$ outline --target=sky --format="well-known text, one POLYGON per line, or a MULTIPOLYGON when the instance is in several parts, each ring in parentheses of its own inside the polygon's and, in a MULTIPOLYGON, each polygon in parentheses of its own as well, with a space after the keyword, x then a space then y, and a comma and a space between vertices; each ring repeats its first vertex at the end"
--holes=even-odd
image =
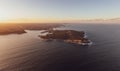
POLYGON ((0 0, 0 21, 6 21, 6 20, 10 22, 10 21, 14 21, 13 20, 18 22, 19 21, 30 21, 36 22, 43 21, 41 22, 47 21, 51 21, 51 22, 55 21, 55 22, 59 20, 68 20, 66 21, 75 20, 75 21, 82 20, 96 19, 98 20, 109 19, 120 20, 120 0, 0 0))

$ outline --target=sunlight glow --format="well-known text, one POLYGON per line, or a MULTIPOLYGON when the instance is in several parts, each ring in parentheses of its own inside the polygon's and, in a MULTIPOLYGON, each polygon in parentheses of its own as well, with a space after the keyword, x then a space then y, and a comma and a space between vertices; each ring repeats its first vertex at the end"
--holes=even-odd
POLYGON ((75 23, 83 22, 87 22, 91 21, 92 22, 96 21, 101 22, 107 21, 112 22, 120 22, 120 8, 119 10, 120 5, 120 1, 118 0, 91 0, 93 1, 85 0, 70 0, 69 2, 66 0, 51 0, 53 1, 47 0, 0 0, 0 23, 32 23, 36 22, 39 23, 58 22, 77 22, 75 23))

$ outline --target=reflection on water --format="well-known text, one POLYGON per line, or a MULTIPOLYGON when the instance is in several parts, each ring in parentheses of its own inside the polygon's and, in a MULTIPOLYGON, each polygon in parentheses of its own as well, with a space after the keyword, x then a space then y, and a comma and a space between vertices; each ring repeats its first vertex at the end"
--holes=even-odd
POLYGON ((40 31, 26 31, 29 33, 19 35, 15 35, 15 34, 0 36, 0 71, 120 71, 120 46, 120 25, 93 25, 73 24, 67 25, 67 27, 60 28, 64 29, 70 29, 77 30, 82 31, 80 30, 87 32, 88 36, 88 38, 92 40, 95 43, 91 46, 82 46, 66 43, 60 41, 46 42, 41 40, 38 36, 40 33, 40 31))

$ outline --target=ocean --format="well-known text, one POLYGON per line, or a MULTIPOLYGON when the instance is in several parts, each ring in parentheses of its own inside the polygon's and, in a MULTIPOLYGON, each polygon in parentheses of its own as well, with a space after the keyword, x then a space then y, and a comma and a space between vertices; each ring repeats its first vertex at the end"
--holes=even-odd
POLYGON ((90 46, 82 46, 75 44, 66 43, 61 41, 45 41, 38 37, 39 34, 40 36, 40 30, 34 31, 36 30, 25 30, 28 32, 24 34, 16 34, 4 35, 0 35, 0 71, 120 71, 120 25, 118 24, 65 24, 65 27, 60 27, 55 29, 63 29, 67 30, 67 29, 71 30, 84 31, 87 33, 87 37, 94 43, 90 46))

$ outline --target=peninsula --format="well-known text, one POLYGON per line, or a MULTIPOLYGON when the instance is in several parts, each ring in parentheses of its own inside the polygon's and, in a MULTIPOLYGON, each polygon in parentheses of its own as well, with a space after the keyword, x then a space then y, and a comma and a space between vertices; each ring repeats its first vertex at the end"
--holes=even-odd
POLYGON ((23 23, 25 24, 22 23, 20 24, 0 24, 0 35, 13 34, 19 34, 26 33, 25 30, 47 30, 57 27, 62 26, 60 24, 56 24, 48 23, 49 24, 45 23, 46 24, 42 23, 44 24, 40 23, 36 24, 37 23, 32 23, 30 24, 31 23, 27 24, 23 23))
POLYGON ((50 40, 63 40, 65 42, 78 44, 83 45, 90 45, 91 43, 91 41, 85 37, 85 32, 83 31, 67 30, 49 30, 43 33, 48 33, 45 35, 40 35, 39 37, 43 38, 41 39, 50 40))

